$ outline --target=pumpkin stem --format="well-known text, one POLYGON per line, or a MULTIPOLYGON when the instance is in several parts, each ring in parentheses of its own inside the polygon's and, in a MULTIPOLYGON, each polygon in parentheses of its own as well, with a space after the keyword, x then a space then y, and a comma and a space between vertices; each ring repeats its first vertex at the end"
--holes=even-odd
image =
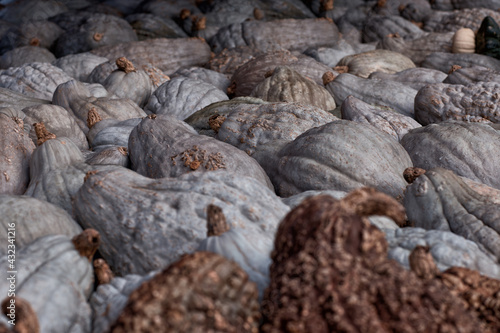
POLYGON ((456 70, 463 68, 459 65, 452 65, 448 73, 449 74, 454 73, 452 72, 458 71, 456 70))
POLYGON ((136 69, 132 63, 125 57, 121 57, 116 60, 116 64, 118 67, 118 69, 126 73, 135 72, 136 70, 136 69))
POLYGON ((352 191, 340 201, 342 207, 347 212, 353 213, 360 216, 381 215, 392 218, 399 226, 404 226, 406 221, 406 215, 404 207, 395 199, 388 195, 378 191, 376 189, 368 187, 364 187, 352 191))
MULTIPOLYGON (((11 312, 12 305, 15 306, 15 326, 14 332, 25 333, 39 333, 40 329, 39 322, 36 313, 31 306, 29 302, 22 298, 18 297, 6 297, 2 302, 1 306, 3 314, 10 318, 9 315, 11 312)), ((3 332, 8 332, 3 330, 2 331, 2 326, 0 324, 0 331, 3 332)))
POLYGON ((256 20, 262 20, 264 18, 264 14, 262 10, 256 7, 255 7, 253 11, 253 15, 256 20))
POLYGON ((179 16, 181 20, 185 20, 187 18, 191 15, 191 13, 189 9, 185 9, 185 8, 181 10, 179 16))
POLYGON ((334 0, 320 0, 320 12, 324 12, 335 9, 334 8, 334 0))
POLYGON ((88 112, 87 121, 87 125, 89 129, 91 128, 97 123, 102 120, 102 118, 97 111, 95 107, 92 107, 88 112))
POLYGON ((80 234, 73 237, 72 242, 77 250, 81 256, 85 256, 91 261, 100 244, 100 236, 99 232, 94 229, 86 229, 80 234))
POLYGON ((228 224, 221 208, 215 205, 211 204, 207 206, 207 237, 216 236, 222 235, 225 232, 231 230, 228 224))
POLYGON ((38 122, 40 123, 35 123, 33 124, 37 138, 37 146, 39 146, 45 142, 45 141, 56 138, 55 134, 49 132, 46 128, 43 122, 38 122))
POLYGON ((200 17, 194 16, 191 17, 192 23, 192 32, 200 31, 206 29, 206 17, 204 16, 200 17))
POLYGON ((93 39, 98 42, 101 40, 102 40, 103 36, 103 34, 98 32, 95 32, 93 36, 93 39))
POLYGON ((218 132, 223 123, 226 119, 226 117, 218 114, 211 115, 208 121, 209 126, 215 133, 219 133, 218 132))
POLYGON ((336 76, 334 73, 330 72, 325 72, 322 77, 323 85, 325 86, 329 83, 335 80, 336 76))
POLYGON ((418 179, 418 177, 426 172, 424 169, 416 167, 409 167, 405 169, 403 173, 403 176, 408 183, 410 184, 414 182, 417 177, 418 179))
POLYGON ((435 276, 439 274, 439 270, 430 252, 430 247, 426 246, 417 245, 410 254, 409 258, 409 262, 411 270, 420 278, 424 280, 432 280, 435 276))
POLYGON ((117 148, 118 150, 122 155, 127 156, 128 154, 128 149, 125 147, 119 147, 117 148))
POLYGON ((105 260, 101 258, 97 258, 99 259, 94 260, 93 264, 95 275, 96 273, 97 280, 99 285, 109 283, 114 277, 114 275, 109 266, 105 260))

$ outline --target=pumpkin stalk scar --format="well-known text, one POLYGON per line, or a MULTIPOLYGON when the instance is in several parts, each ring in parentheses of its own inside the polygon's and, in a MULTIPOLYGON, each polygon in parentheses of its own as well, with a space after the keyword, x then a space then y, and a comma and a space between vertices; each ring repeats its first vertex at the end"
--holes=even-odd
POLYGON ((219 133, 218 132, 223 123, 226 119, 226 117, 222 115, 216 114, 215 114, 211 116, 210 117, 208 121, 209 126, 215 133, 219 133))
POLYGON ((424 169, 416 167, 409 167, 404 170, 403 175, 404 179, 410 184, 414 182, 417 177, 418 179, 418 177, 426 172, 424 169))
POLYGON ((105 260, 101 258, 97 258, 99 259, 94 260, 93 264, 95 275, 96 273, 97 280, 99 285, 104 284, 108 284, 114 277, 114 275, 109 266, 105 260))
POLYGON ((335 80, 335 74, 331 72, 325 72, 322 77, 322 81, 324 86, 325 86, 329 83, 335 80))
POLYGON ((97 123, 102 120, 102 118, 97 111, 95 107, 93 107, 88 111, 87 120, 87 126, 89 129, 91 128, 97 123))
POLYGON ((121 58, 117 58, 115 62, 118 67, 118 69, 126 73, 136 72, 136 68, 134 66, 131 61, 130 61, 125 57, 119 57, 121 58))
POLYGON ((207 206, 207 237, 215 236, 219 236, 226 232, 230 230, 230 228, 227 222, 224 214, 221 208, 215 205, 211 204, 207 206))
POLYGON ((220 152, 216 153, 212 153, 208 154, 206 150, 200 149, 196 144, 193 147, 171 157, 170 158, 174 167, 177 163, 175 159, 178 157, 183 163, 184 161, 184 166, 188 167, 194 171, 203 166, 206 170, 212 171, 226 168, 223 158, 222 154, 220 152))
POLYGON ((99 232, 94 229, 87 229, 78 235, 77 235, 72 238, 72 243, 74 244, 75 248, 81 256, 87 257, 91 261, 100 244, 100 236, 99 232))
POLYGON ((40 123, 35 123, 33 124, 37 138, 37 146, 38 146, 42 145, 45 141, 56 138, 55 134, 49 132, 46 128, 43 122, 38 122, 40 123))
POLYGON ((29 302, 22 298, 18 297, 6 297, 2 302, 1 306, 3 314, 7 316, 10 311, 8 307, 13 299, 15 306, 15 313, 16 317, 14 329, 10 330, 4 326, 0 324, 0 332, 29 333, 40 333, 40 328, 38 318, 36 313, 31 306, 29 302))
POLYGON ((426 280, 430 280, 436 277, 437 274, 439 274, 439 270, 436 265, 430 252, 430 248, 427 246, 421 246, 419 245, 414 248, 409 257, 409 264, 412 271, 420 278, 426 280))
POLYGON ((97 33, 94 33, 93 38, 95 41, 99 42, 101 39, 102 41, 103 35, 102 33, 95 32, 97 33))

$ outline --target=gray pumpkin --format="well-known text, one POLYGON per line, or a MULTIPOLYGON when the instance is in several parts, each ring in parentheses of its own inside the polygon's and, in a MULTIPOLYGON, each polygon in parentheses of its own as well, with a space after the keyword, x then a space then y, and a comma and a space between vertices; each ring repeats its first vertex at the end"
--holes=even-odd
POLYGON ((145 107, 146 112, 174 117, 181 120, 185 119, 198 110, 210 104, 228 99, 227 94, 213 85, 202 81, 185 77, 175 77, 164 83, 154 91, 145 107))
POLYGON ((51 63, 57 59, 50 51, 43 47, 27 45, 15 48, 4 53, 0 58, 0 69, 7 69, 11 67, 18 67, 36 62, 41 63, 51 63))
POLYGON ((491 69, 486 67, 478 66, 471 66, 473 67, 459 68, 450 73, 443 81, 443 83, 452 84, 468 85, 474 83, 482 81, 491 82, 495 82, 500 83, 500 72, 491 69))
POLYGON ((325 87, 333 96, 337 105, 341 105, 346 98, 351 95, 367 103, 382 106, 387 106, 393 109, 397 112, 409 117, 414 118, 414 100, 418 91, 407 86, 392 81, 382 80, 376 80, 366 79, 347 73, 339 74, 333 81, 326 83, 325 87))
POLYGON ((52 64, 62 69, 66 73, 76 80, 84 82, 89 82, 88 78, 90 74, 96 66, 103 63, 109 60, 106 58, 95 55, 89 52, 81 52, 83 53, 73 54, 61 57, 52 62, 52 64))
POLYGON ((399 142, 409 130, 420 127, 422 126, 416 121, 414 119, 396 112, 388 108, 368 104, 357 98, 352 96, 348 96, 341 105, 341 114, 343 119, 354 121, 361 123, 367 123, 392 136, 399 142))
POLYGON ((500 14, 495 9, 491 9, 481 6, 473 6, 476 8, 466 8, 459 10, 432 10, 426 18, 424 28, 426 31, 443 32, 454 32, 461 28, 469 28, 475 31, 479 29, 482 21, 486 16, 490 16, 497 21, 500 20, 500 14))
POLYGON ((45 99, 33 98, 6 88, 0 88, 0 107, 12 107, 20 109, 23 109, 24 107, 42 104, 48 104, 52 101, 45 99))
POLYGON ((207 233, 205 208, 210 204, 214 204, 222 208, 232 228, 241 229, 241 233, 250 232, 260 232, 263 237, 273 237, 278 222, 289 210, 274 193, 252 178, 239 176, 229 173, 218 171, 203 173, 191 173, 175 178, 150 179, 124 168, 120 168, 113 171, 104 171, 91 175, 76 195, 74 202, 74 208, 80 223, 85 227, 94 226, 99 232, 103 241, 99 251, 116 274, 141 274, 164 267, 179 258, 182 254, 195 251, 207 233))
POLYGON ((182 76, 201 81, 211 84, 223 91, 226 92, 230 84, 230 81, 226 75, 220 72, 202 67, 194 66, 195 67, 184 68, 180 69, 173 74, 172 77, 173 78, 177 76, 182 76))
POLYGON ((125 18, 134 30, 139 40, 146 40, 156 38, 183 38, 188 36, 180 26, 172 19, 151 13, 141 12, 143 13, 134 13, 125 17, 125 18))
POLYGON ((293 195, 307 190, 335 190, 348 191, 365 186, 370 186, 397 198, 402 197, 406 182, 403 177, 403 172, 405 168, 412 165, 411 159, 400 144, 389 135, 380 131, 372 126, 345 120, 339 120, 308 130, 291 142, 287 144, 278 152, 276 157, 268 156, 268 164, 264 166, 270 177, 278 194, 285 197, 293 195))
POLYGON ((342 38, 336 45, 331 47, 327 47, 311 48, 304 51, 304 54, 311 57, 320 62, 330 67, 335 67, 340 60, 346 56, 364 52, 374 50, 377 46, 373 44, 368 44, 360 43, 342 38))
POLYGON ((380 72, 375 72, 369 75, 369 79, 389 80, 397 82, 408 86, 416 90, 419 90, 425 86, 429 84, 436 83, 440 83, 447 78, 446 74, 438 70, 428 68, 416 67, 417 68, 412 68, 395 73, 392 74, 380 72))
POLYGON ((258 84, 253 90, 250 96, 259 98, 271 102, 294 102, 312 105, 327 111, 335 109, 335 101, 331 95, 324 87, 319 85, 297 72, 286 66, 279 66, 274 69, 271 75, 258 84))
POLYGON ((362 30, 363 34, 363 42, 368 43, 382 41, 387 35, 396 34, 404 38, 412 39, 417 38, 424 34, 421 28, 414 24, 397 13, 397 15, 371 15, 366 18, 365 23, 362 30))
POLYGON ((401 143, 412 159, 414 166, 427 170, 437 167, 445 168, 453 171, 457 174, 496 188, 500 188, 499 169, 498 157, 500 156, 500 132, 485 124, 458 122, 442 122, 414 129, 404 136, 401 143))
POLYGON ((101 147, 113 146, 128 147, 129 137, 134 127, 138 125, 142 120, 142 118, 131 118, 123 121, 112 119, 105 119, 95 123, 89 131, 87 136, 93 150, 97 150, 101 147))
POLYGON ((272 189, 272 184, 264 171, 256 161, 244 152, 228 144, 207 136, 200 135, 192 128, 184 122, 168 116, 145 117, 140 124, 131 132, 129 142, 129 151, 132 168, 140 174, 152 178, 177 177, 186 173, 201 173, 219 170, 241 176, 246 176, 254 178, 264 185, 272 189))
POLYGON ((52 100, 53 95, 58 85, 59 85, 73 79, 61 69, 49 63, 35 62, 36 63, 25 64, 19 67, 15 67, 3 70, 0 71, 0 87, 7 88, 30 97, 41 99, 52 100))
POLYGON ((100 147, 91 152, 85 156, 85 162, 90 165, 117 165, 125 167, 130 167, 130 160, 128 156, 128 148, 121 146, 110 146, 108 147, 100 147))
POLYGON ((463 67, 481 66, 490 68, 497 71, 500 71, 500 60, 485 55, 474 53, 460 53, 438 52, 433 52, 426 57, 424 61, 421 62, 420 66, 422 67, 436 69, 448 74, 454 64, 463 67))
POLYGON ((0 163, 0 193, 9 194, 23 194, 26 189, 30 179, 29 172, 29 165, 32 153, 35 148, 33 141, 29 137, 29 133, 25 131, 23 121, 18 118, 14 118, 10 117, 5 114, 0 112, 0 156, 2 156, 0 163))
POLYGON ((409 221, 422 228, 450 231, 477 243, 481 250, 494 256, 497 262, 500 260, 500 238, 499 233, 500 210, 497 203, 473 190, 468 186, 456 175, 452 171, 440 168, 435 168, 418 177, 407 189, 404 199, 404 203, 409 221))
POLYGON ((440 83, 429 85, 421 89, 415 97, 415 118, 423 125, 449 120, 457 120, 467 122, 500 122, 500 116, 497 105, 500 98, 500 83, 494 82, 477 82, 466 85, 440 83))
MULTIPOLYGON (((90 333, 92 315, 90 307, 86 300, 90 295, 93 285, 93 269, 88 257, 82 257, 69 237, 61 235, 48 235, 37 239, 31 243, 16 251, 15 270, 17 270, 15 277, 15 295, 26 300, 31 306, 37 315, 41 332, 90 333)), ((0 268, 5 272, 12 270, 5 255, 0 260, 0 268)), ((9 280, 4 278, 0 282, 1 290, 9 290, 9 280)))

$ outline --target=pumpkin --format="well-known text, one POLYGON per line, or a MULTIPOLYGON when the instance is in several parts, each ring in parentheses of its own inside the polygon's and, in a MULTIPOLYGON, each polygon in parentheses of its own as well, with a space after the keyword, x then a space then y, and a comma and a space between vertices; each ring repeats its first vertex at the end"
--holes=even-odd
POLYGON ((141 108, 145 106, 151 95, 155 89, 148 74, 144 70, 136 69, 132 63, 124 57, 121 57, 115 60, 118 68, 109 75, 103 83, 103 86, 110 92, 121 98, 128 98, 138 104, 141 108))
POLYGON ((182 121, 166 116, 151 116, 143 119, 131 132, 128 145, 132 169, 145 176, 153 178, 176 177, 186 173, 201 173, 219 170, 241 176, 248 176, 257 180, 262 184, 272 189, 272 185, 267 175, 257 162, 242 151, 230 145, 210 137, 198 134, 195 130, 182 121))
POLYGON ((21 93, 16 92, 10 89, 0 87, 0 107, 12 107, 16 108, 21 109, 25 107, 30 106, 42 104, 49 104, 50 100, 35 98, 27 96, 21 93))
POLYGON ((179 177, 154 179, 144 177, 129 169, 119 168, 114 170, 100 171, 89 175, 75 197, 73 204, 79 223, 86 227, 92 226, 100 232, 102 241, 99 251, 117 275, 134 274, 144 274, 149 271, 162 268, 178 259, 182 254, 193 252, 206 237, 206 213, 205 209, 208 204, 214 204, 222 208, 232 228, 241 229, 241 233, 256 232, 273 235, 278 221, 289 210, 274 193, 252 178, 239 176, 221 171, 202 173, 189 173, 179 177))
POLYGON ((30 304, 22 298, 18 297, 7 297, 2 302, 2 309, 5 315, 6 316, 0 316, 0 332, 4 333, 17 332, 25 332, 40 333, 40 328, 37 316, 30 304), (12 307, 13 302, 15 306, 15 327, 10 320, 10 311, 9 307, 12 307))
POLYGON ((370 51, 375 49, 376 45, 370 44, 358 43, 350 40, 348 41, 343 37, 335 46, 329 47, 308 48, 303 54, 313 58, 317 61, 322 63, 330 67, 335 67, 340 60, 346 56, 364 52, 370 51))
POLYGON ((202 81, 185 77, 174 77, 157 88, 151 96, 144 109, 147 113, 153 113, 161 115, 167 115, 182 120, 188 117, 193 113, 212 103, 228 99, 228 96, 222 91, 213 85, 202 81))
POLYGON ((50 63, 56 60, 56 57, 48 50, 44 48, 37 46, 32 46, 28 45, 26 46, 22 46, 8 51, 3 54, 0 58, 0 69, 7 69, 11 67, 18 67, 22 66, 26 64, 37 62, 44 63, 50 63))
POLYGON ((125 167, 130 167, 130 160, 128 156, 128 148, 121 146, 110 146, 108 147, 100 147, 89 154, 85 155, 85 162, 90 165, 119 165, 125 167))
POLYGON ((132 118, 122 121, 114 119, 108 119, 100 120, 91 127, 87 135, 90 144, 93 150, 98 150, 102 148, 113 146, 124 147, 128 147, 129 137, 134 127, 138 125, 142 120, 142 118, 132 118))
POLYGON ((306 332, 332 332, 345 330, 358 331, 400 331, 405 327, 410 332, 421 324, 426 330, 435 331, 444 324, 456 333, 463 329, 472 331, 480 325, 478 319, 466 310, 457 297, 448 292, 444 285, 434 280, 424 282, 392 260, 387 260, 387 244, 381 231, 367 222, 364 216, 374 213, 388 215, 401 223, 404 219, 404 209, 395 200, 372 189, 365 188, 354 191, 340 201, 326 195, 317 196, 307 199, 289 213, 280 224, 276 236, 270 271, 271 281, 262 302, 263 321, 261 332, 285 331, 292 326, 306 332), (411 295, 412 302, 405 301, 411 295))
POLYGON ((346 120, 338 120, 310 129, 299 136, 293 141, 288 143, 273 156, 268 155, 268 164, 263 165, 280 196, 287 197, 308 190, 335 190, 348 191, 364 186, 372 186, 395 197, 402 197, 406 182, 402 175, 405 168, 412 165, 410 158, 401 145, 389 135, 373 127, 346 120))
MULTIPOLYGON (((24 299, 30 303, 38 318, 41 332, 91 332, 91 309, 86 300, 90 295, 93 285, 93 270, 90 260, 99 243, 99 235, 93 230, 87 230, 73 238, 62 235, 50 235, 38 238, 17 251, 15 264, 18 269, 15 275, 16 296, 24 299), (83 255, 88 254, 90 258, 83 255)), ((9 271, 8 266, 7 255, 0 259, 0 267, 5 271, 9 271)), ((9 283, 14 280, 1 279, 0 286, 3 290, 9 290, 9 283)))
POLYGON ((475 50, 477 53, 487 55, 499 59, 500 57, 499 46, 500 48, 500 28, 495 20, 491 16, 486 16, 483 20, 479 29, 476 34, 475 39, 476 45, 475 50))
POLYGON ((0 182, 0 193, 7 194, 23 194, 26 189, 30 179, 29 172, 29 165, 32 153, 36 147, 29 137, 28 132, 25 131, 23 121, 18 118, 12 118, 0 112, 0 155, 2 159, 0 163, 1 167, 0 182))
POLYGON ((460 10, 443 11, 437 10, 430 11, 424 22, 424 28, 426 31, 443 32, 454 32, 462 28, 471 28, 474 32, 478 30, 483 20, 486 16, 490 16, 496 20, 500 19, 500 14, 494 9, 489 9, 485 7, 475 6, 472 8, 464 8, 460 10))
POLYGON ((393 109, 397 112, 409 117, 414 118, 414 100, 418 91, 407 86, 388 80, 374 80, 362 78, 352 74, 347 73, 343 73, 331 80, 325 80, 325 87, 333 96, 337 105, 341 105, 346 98, 351 95, 365 102, 366 103, 389 107, 393 109))
POLYGON ((59 85, 73 79, 61 69, 49 63, 35 62, 36 63, 25 64, 21 66, 2 70, 0 72, 0 86, 28 96, 40 99, 52 100, 53 95, 58 85, 59 85))
POLYGON ((496 188, 500 188, 500 182, 498 178, 498 164, 496 157, 500 148, 499 142, 500 132, 485 124, 458 122, 441 122, 412 130, 402 138, 401 143, 408 152, 415 166, 426 170, 437 167, 445 168, 453 171, 460 175, 496 188))
POLYGON ((33 21, 29 21, 19 24, 17 22, 10 27, 0 38, 0 53, 2 54, 17 47, 28 46, 38 46, 50 50, 54 43, 64 31, 56 24, 47 20, 38 19, 33 21))
MULTIPOLYGON (((8 244, 9 226, 15 225, 15 242, 17 247, 21 248, 38 238, 48 235, 65 235, 69 237, 73 237, 82 232, 82 228, 74 221, 68 213, 61 208, 47 202, 26 196, 2 194, 0 197, 0 211, 2 215, 2 222, 0 226, 3 230, 0 236, 0 241, 4 244, 8 244)), ((7 248, 0 250, 0 252, 7 254, 7 248)))
POLYGON ((500 83, 500 72, 491 69, 486 67, 478 66, 471 66, 473 67, 460 68, 450 73, 443 82, 444 83, 452 84, 467 85, 481 81, 492 82, 496 82, 500 83))
POLYGON ((7 7, 2 12, 0 15, 0 19, 17 24, 21 22, 32 22, 38 20, 43 20, 64 12, 68 10, 68 7, 64 4, 57 1, 45 1, 41 2, 34 0, 28 0, 21 3, 9 3, 7 7))
POLYGON ((341 109, 342 119, 345 119, 362 123, 367 123, 392 136, 399 142, 409 130, 420 127, 422 126, 412 118, 401 114, 389 109, 381 107, 373 106, 358 99, 352 96, 348 96, 341 105, 341 109))
POLYGON ((165 74, 170 75, 181 67, 193 66, 206 64, 210 58, 210 48, 204 40, 195 38, 159 38, 142 41, 123 43, 113 46, 107 46, 92 50, 93 54, 113 60, 123 56, 129 59, 141 60, 141 62, 136 64, 136 67, 140 67, 145 64, 149 63, 166 73, 165 74))
POLYGON ((193 79, 206 82, 213 85, 219 89, 225 92, 229 86, 230 81, 226 75, 220 72, 213 70, 196 66, 186 68, 182 68, 175 72, 171 77, 182 76, 187 77, 193 79))
POLYGON ((184 38, 189 36, 179 26, 174 20, 169 18, 160 16, 152 13, 134 13, 125 17, 126 20, 134 30, 139 40, 144 40, 158 38, 184 38))
POLYGON ((207 67, 212 70, 228 75, 229 77, 233 75, 236 70, 242 65, 248 61, 258 56, 265 54, 266 52, 244 45, 229 49, 225 49, 213 55, 209 61, 207 67))
POLYGON ((441 83, 447 78, 446 74, 438 70, 427 68, 417 67, 408 69, 395 73, 391 74, 382 72, 375 72, 369 75, 369 79, 389 80, 394 81, 407 85, 415 90, 419 90, 425 86, 429 84, 436 83, 441 83))
POLYGON ((421 67, 436 69, 448 74, 453 65, 463 67, 461 68, 476 66, 488 67, 493 70, 500 71, 500 60, 485 55, 474 53, 461 53, 439 52, 433 52, 426 57, 420 64, 421 67))
POLYGON ((417 38, 424 34, 421 28, 402 17, 398 15, 371 15, 364 20, 365 23, 362 30, 363 42, 368 43, 381 41, 385 37, 392 34, 400 36, 403 38, 417 38))
POLYGON ((73 54, 57 58, 52 64, 62 69, 66 73, 76 80, 84 82, 90 82, 88 78, 90 74, 96 66, 103 63, 109 60, 106 58, 95 55, 89 52, 83 52, 78 54, 73 54))
POLYGON ((270 76, 265 79, 255 87, 251 94, 252 97, 256 97, 271 102, 295 102, 312 105, 318 107, 327 111, 335 109, 336 105, 334 100, 330 93, 323 87, 313 82, 299 73, 286 66, 277 66, 270 76))
POLYGON ((242 235, 237 229, 231 229, 226 220, 225 216, 220 207, 211 204, 207 208, 207 238, 200 243, 197 251, 205 251, 219 254, 227 259, 235 262, 248 274, 249 280, 255 282, 257 286, 260 300, 269 283, 269 267, 271 263, 270 255, 273 247, 273 237, 270 235, 267 237, 259 233, 242 235))
POLYGON ((469 28, 461 28, 455 32, 453 37, 452 52, 455 53, 474 53, 476 48, 475 41, 475 34, 473 30, 469 28))
POLYGON ((114 333, 136 331, 171 331, 208 332, 212 331, 245 332, 257 332, 260 317, 259 306, 257 299, 257 289, 254 283, 249 281, 246 273, 235 263, 213 253, 207 252, 197 252, 185 256, 143 284, 130 295, 128 303, 110 331, 114 333), (154 313, 164 313, 164 316, 158 316, 154 313))
POLYGON ((498 9, 496 1, 484 0, 473 1, 467 0, 452 1, 448 0, 435 0, 431 3, 431 7, 436 10, 449 10, 469 8, 475 8, 475 7, 492 9, 494 10, 498 9))
POLYGON ((500 122, 500 115, 497 110, 497 104, 500 97, 500 83, 494 82, 484 82, 480 81, 465 85, 441 83, 433 84, 427 86, 418 91, 415 97, 415 119, 424 125, 449 120, 454 120, 466 122, 500 122))
POLYGON ((498 239, 498 228, 497 223, 500 212, 497 203, 473 190, 451 171, 440 168, 428 170, 425 174, 418 177, 407 189, 404 199, 404 203, 409 220, 416 226, 421 228, 451 231, 477 243, 480 249, 485 252, 493 255, 498 263, 500 256, 500 251, 498 239))

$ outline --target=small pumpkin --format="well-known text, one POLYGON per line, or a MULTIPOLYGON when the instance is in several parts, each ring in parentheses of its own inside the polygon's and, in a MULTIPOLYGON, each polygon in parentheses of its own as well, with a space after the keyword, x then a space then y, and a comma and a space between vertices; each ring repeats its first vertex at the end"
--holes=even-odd
POLYGON ((453 39, 452 52, 457 53, 474 53, 476 50, 475 34, 473 30, 469 28, 461 28, 454 33, 453 39))
POLYGON ((475 40, 476 42, 476 46, 475 50, 477 53, 487 55, 500 60, 500 28, 496 21, 490 16, 486 16, 483 20, 479 29, 477 32, 475 40))

